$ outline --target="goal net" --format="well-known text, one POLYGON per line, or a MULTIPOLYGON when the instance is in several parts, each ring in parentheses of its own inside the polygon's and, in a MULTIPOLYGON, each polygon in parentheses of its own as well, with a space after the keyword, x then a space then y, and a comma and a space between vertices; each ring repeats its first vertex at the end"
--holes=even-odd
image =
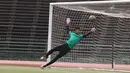
MULTIPOLYGON (((50 6, 49 26, 48 46, 48 50, 49 50, 57 46, 65 43, 69 38, 67 35, 66 30, 66 26, 65 28, 66 23, 66 19, 69 18, 71 19, 70 26, 70 30, 71 28, 72 32, 75 27, 80 27, 81 30, 79 30, 87 33, 92 27, 95 27, 97 31, 93 34, 85 38, 73 49, 66 55, 57 61, 57 62, 61 62, 62 64, 61 66, 74 67, 74 65, 78 67, 80 67, 77 65, 83 64, 80 66, 82 66, 89 63, 100 64, 110 64, 110 69, 111 67, 111 63, 113 67, 114 64, 130 64, 130 1, 124 1, 126 0, 122 1, 95 1, 79 2, 75 2, 55 3, 51 3, 50 6), (89 16, 90 16, 93 15, 97 18, 94 20, 89 20, 89 16), (65 65, 62 65, 64 64, 65 62, 65 65)), ((54 58, 58 52, 54 53, 53 54, 49 60, 54 58)))

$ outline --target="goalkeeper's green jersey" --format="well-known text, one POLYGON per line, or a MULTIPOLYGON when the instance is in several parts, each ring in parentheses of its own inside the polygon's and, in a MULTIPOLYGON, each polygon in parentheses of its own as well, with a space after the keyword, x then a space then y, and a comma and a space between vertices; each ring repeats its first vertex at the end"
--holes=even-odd
POLYGON ((82 34, 78 34, 71 32, 69 32, 70 38, 66 43, 70 46, 68 47, 71 48, 71 49, 77 45, 83 38, 83 35, 82 34))

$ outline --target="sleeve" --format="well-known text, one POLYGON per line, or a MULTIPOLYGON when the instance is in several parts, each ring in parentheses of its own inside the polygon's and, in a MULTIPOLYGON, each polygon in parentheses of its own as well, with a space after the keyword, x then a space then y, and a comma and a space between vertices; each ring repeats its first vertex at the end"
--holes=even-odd
POLYGON ((69 34, 70 30, 69 26, 66 26, 67 34, 69 34))
POLYGON ((83 39, 84 38, 89 35, 93 33, 92 32, 88 32, 88 33, 83 35, 83 39))
POLYGON ((81 39, 83 39, 83 35, 81 33, 80 38, 81 39))
POLYGON ((71 35, 71 33, 73 32, 69 31, 69 35, 71 35))

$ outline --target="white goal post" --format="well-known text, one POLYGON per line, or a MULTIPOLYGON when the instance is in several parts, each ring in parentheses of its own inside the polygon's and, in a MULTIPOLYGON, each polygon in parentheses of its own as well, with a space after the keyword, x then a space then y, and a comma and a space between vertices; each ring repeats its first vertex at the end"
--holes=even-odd
MULTIPOLYGON (((48 38, 48 51, 53 48, 64 43, 68 38, 67 39, 66 34, 65 25, 66 19, 68 16, 71 20, 71 23, 70 28, 72 28, 76 26, 79 26, 82 30, 87 32, 91 27, 95 27, 98 29, 97 30, 96 34, 87 37, 74 48, 71 53, 67 54, 66 56, 59 60, 57 61, 59 62, 72 64, 71 63, 83 64, 87 63, 102 64, 111 64, 110 68, 114 68, 114 64, 130 64, 130 60, 128 59, 130 56, 130 50, 129 52, 130 45, 129 47, 130 39, 129 41, 130 35, 130 30, 129 26, 130 18, 130 8, 129 3, 130 5, 130 0, 123 0, 119 1, 113 0, 115 1, 94 1, 74 2, 66 2, 50 3, 49 14, 49 19, 48 38), (96 16, 96 20, 94 21, 89 21, 88 19, 90 15, 92 15, 96 16)), ((53 57, 49 56, 48 61, 48 62, 58 53, 55 53, 51 56, 53 57)), ((78 65, 74 67, 79 67, 78 65)))

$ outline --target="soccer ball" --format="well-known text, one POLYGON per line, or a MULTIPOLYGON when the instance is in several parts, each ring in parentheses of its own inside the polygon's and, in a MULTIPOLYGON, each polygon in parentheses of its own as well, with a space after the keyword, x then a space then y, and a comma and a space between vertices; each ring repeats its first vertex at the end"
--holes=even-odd
POLYGON ((91 15, 89 16, 89 20, 93 20, 97 18, 95 17, 97 16, 91 15))

